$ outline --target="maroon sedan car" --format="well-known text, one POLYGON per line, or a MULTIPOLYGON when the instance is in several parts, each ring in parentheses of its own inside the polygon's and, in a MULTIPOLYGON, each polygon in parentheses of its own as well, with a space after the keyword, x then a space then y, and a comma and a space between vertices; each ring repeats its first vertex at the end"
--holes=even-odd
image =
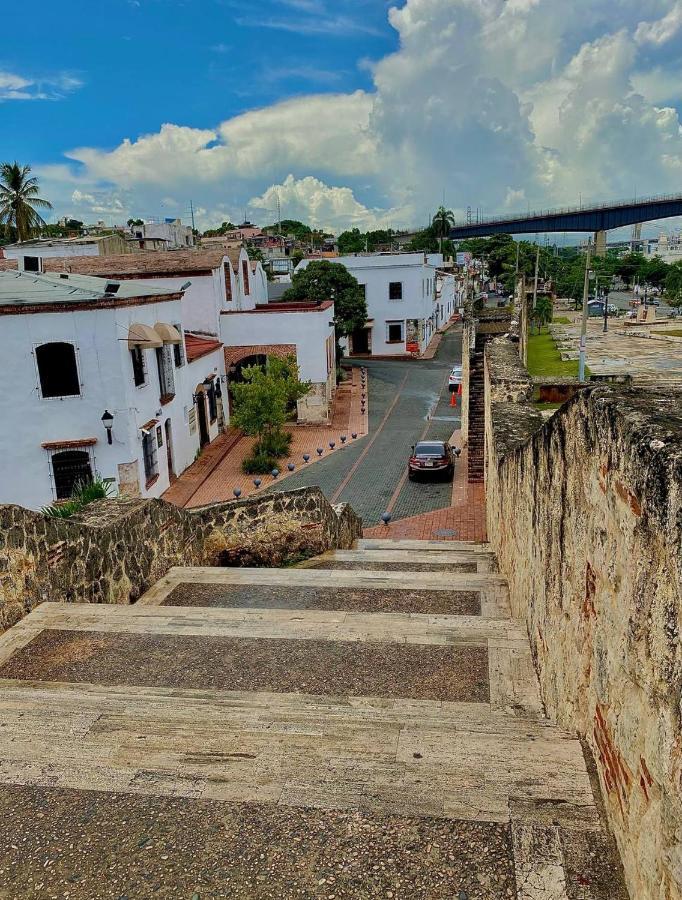
POLYGON ((414 480, 419 476, 437 475, 451 482, 454 476, 454 464, 455 456, 459 455, 459 451, 452 448, 448 442, 442 441, 421 441, 413 447, 408 466, 408 475, 410 480, 414 480))

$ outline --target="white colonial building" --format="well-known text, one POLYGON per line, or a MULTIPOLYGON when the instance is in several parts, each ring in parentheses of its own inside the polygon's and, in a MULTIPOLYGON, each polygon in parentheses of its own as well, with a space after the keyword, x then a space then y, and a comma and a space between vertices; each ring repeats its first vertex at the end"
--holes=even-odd
MULTIPOLYGON (((364 289, 368 311, 368 320, 365 327, 350 335, 347 342, 347 351, 352 355, 391 356, 423 353, 437 330, 452 314, 452 301, 440 303, 437 291, 437 278, 444 259, 441 254, 407 253, 388 253, 384 254, 361 254, 331 258, 328 262, 344 265, 364 289)), ((309 265, 312 260, 304 259, 297 268, 297 272, 309 265)))
POLYGON ((69 497, 77 483, 96 477, 112 479, 122 494, 129 496, 159 497, 196 456, 198 450, 216 437, 225 424, 223 348, 218 338, 184 335, 182 290, 155 285, 148 281, 103 279, 66 272, 47 274, 0 270, 0 320, 5 346, 0 370, 2 374, 0 448, 0 503, 14 503, 35 509, 69 497))

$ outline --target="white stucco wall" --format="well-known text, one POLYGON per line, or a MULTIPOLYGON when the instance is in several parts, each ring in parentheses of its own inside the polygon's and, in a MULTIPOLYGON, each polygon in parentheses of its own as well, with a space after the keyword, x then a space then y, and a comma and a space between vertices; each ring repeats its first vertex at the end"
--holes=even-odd
MULTIPOLYGON (((420 353, 424 350, 440 323, 435 300, 436 291, 435 282, 437 265, 442 264, 442 255, 431 254, 427 263, 423 253, 400 254, 347 256, 329 259, 331 263, 344 265, 365 289, 369 319, 373 321, 371 328, 371 353, 377 356, 403 354, 407 352, 408 320, 418 321, 418 341, 420 353), (402 322, 403 340, 396 342, 388 342, 388 323, 402 322), (402 300, 389 300, 389 286, 391 282, 400 282, 402 286, 402 300)), ((297 268, 298 272, 312 261, 304 259, 297 268)))
MULTIPOLYGON (((136 463, 142 496, 159 496, 170 485, 165 445, 158 449, 159 479, 146 491, 140 427, 156 417, 163 428, 166 418, 171 420, 176 475, 193 461, 199 444, 199 433, 190 434, 188 421, 195 387, 211 374, 224 375, 224 363, 221 349, 190 365, 174 368, 175 398, 164 406, 159 403, 159 384, 155 350, 145 350, 147 383, 139 388, 134 385, 132 363, 127 342, 128 329, 133 322, 153 325, 157 322, 181 323, 181 302, 177 300, 127 307, 69 312, 3 315, 0 320, 6 348, 0 366, 4 388, 0 395, 0 503, 14 503, 36 509, 55 500, 50 453, 42 443, 97 438, 97 443, 89 449, 93 470, 99 477, 119 479, 119 465, 136 463), (42 398, 34 349, 40 344, 60 341, 75 345, 81 389, 80 396, 49 399, 42 398), (105 409, 114 415, 111 446, 108 442, 101 418, 105 409)), ((211 431, 211 439, 218 434, 217 422, 211 431)))
POLYGON ((334 305, 326 309, 297 311, 264 311, 222 314, 221 319, 221 339, 226 347, 268 344, 294 344, 297 349, 297 359, 301 380, 309 380, 314 383, 328 383, 330 374, 330 368, 327 357, 327 339, 334 334, 333 319, 334 305))

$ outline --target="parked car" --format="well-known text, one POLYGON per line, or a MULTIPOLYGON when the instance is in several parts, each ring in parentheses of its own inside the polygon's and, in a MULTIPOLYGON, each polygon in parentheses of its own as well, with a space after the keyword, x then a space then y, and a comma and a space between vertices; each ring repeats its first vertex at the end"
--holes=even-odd
POLYGON ((440 441, 422 441, 413 446, 408 465, 408 476, 410 480, 415 480, 418 476, 435 474, 445 478, 445 480, 452 481, 454 474, 455 456, 459 455, 459 451, 453 449, 448 442, 440 441))
POLYGON ((459 388, 462 382, 462 365, 454 365, 449 375, 449 389, 451 393, 456 392, 459 388))

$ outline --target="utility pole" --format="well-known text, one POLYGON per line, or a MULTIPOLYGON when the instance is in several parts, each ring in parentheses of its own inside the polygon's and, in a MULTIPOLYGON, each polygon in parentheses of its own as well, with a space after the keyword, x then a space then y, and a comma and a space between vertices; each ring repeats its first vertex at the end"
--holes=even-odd
POLYGON ((519 271, 519 259, 520 247, 520 243, 521 242, 517 241, 516 254, 515 278, 515 284, 518 279, 519 271))
POLYGON ((540 248, 539 243, 536 248, 536 257, 534 277, 533 304, 533 308, 535 311, 537 304, 538 277, 539 266, 539 262, 540 248))
POLYGON ((195 228, 195 220, 193 202, 194 201, 190 200, 190 208, 192 225, 192 229, 194 232, 195 228))
POLYGON ((588 243, 586 254, 586 259, 583 296, 583 304, 581 324, 580 344, 579 355, 579 382, 584 381, 585 377, 586 336, 587 328, 588 309, 590 262, 590 244, 588 243))

